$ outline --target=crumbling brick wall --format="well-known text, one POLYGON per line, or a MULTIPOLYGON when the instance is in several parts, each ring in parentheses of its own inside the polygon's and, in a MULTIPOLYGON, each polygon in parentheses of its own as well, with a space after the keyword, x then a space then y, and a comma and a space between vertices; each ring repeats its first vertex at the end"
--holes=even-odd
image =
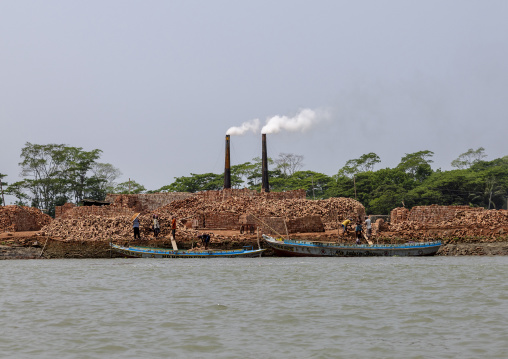
POLYGON ((320 216, 315 215, 313 216, 309 216, 301 217, 293 219, 287 221, 288 233, 299 233, 320 232, 324 232, 325 230, 323 222, 320 216))
POLYGON ((260 197, 272 200, 272 199, 276 199, 280 200, 285 199, 306 199, 306 191, 302 189, 283 192, 258 192, 255 190, 244 188, 242 189, 226 189, 215 191, 208 191, 196 193, 196 195, 201 197, 208 201, 212 201, 216 202, 223 201, 232 197, 238 197, 242 198, 253 197, 260 197))
POLYGON ((226 229, 231 230, 240 228, 239 221, 239 216, 233 213, 229 213, 206 213, 204 216, 204 222, 205 228, 214 229, 226 229))
POLYGON ((306 190, 302 189, 297 189, 299 190, 295 190, 283 192, 262 192, 259 194, 269 200, 273 200, 294 199, 306 199, 306 190))
POLYGON ((66 211, 60 216, 57 218, 82 218, 90 215, 94 215, 104 217, 115 217, 125 215, 130 216, 135 213, 132 209, 128 208, 121 207, 115 206, 80 206, 78 207, 74 207, 66 211))
POLYGON ((133 211, 143 213, 150 212, 156 209, 164 206, 174 201, 188 198, 193 196, 196 194, 184 192, 169 192, 165 193, 137 194, 108 194, 105 200, 115 205, 132 209, 133 211))
POLYGON ((392 210, 390 214, 390 224, 399 224, 408 221, 424 225, 432 225, 451 220, 455 217, 458 212, 478 212, 485 211, 484 208, 464 206, 447 206, 432 205, 428 206, 415 206, 410 211, 406 208, 399 207, 392 210))
MULTIPOLYGON (((414 206, 408 214, 406 220, 424 225, 430 225, 452 220, 456 215, 456 213, 460 211, 473 212, 483 211, 486 209, 466 206, 447 206, 432 205, 428 206, 414 206)), ((392 210, 390 223, 394 224, 393 217, 394 213, 396 216, 402 212, 400 208, 392 210)), ((400 223, 402 221, 403 215, 399 222, 400 223)))
POLYGON ((326 230, 320 216, 306 216, 287 220, 281 217, 267 217, 261 218, 258 222, 262 232, 263 233, 271 235, 284 235, 287 233, 300 233, 323 232, 326 230))
POLYGON ((75 207, 77 207, 72 203, 66 203, 62 206, 56 206, 55 209, 55 219, 57 218, 61 218, 65 213, 71 210, 75 207))
POLYGON ((446 206, 433 205, 429 206, 421 206, 413 207, 410 212, 408 219, 410 221, 416 222, 424 224, 435 224, 453 219, 458 211, 469 211, 473 212, 484 211, 484 208, 475 208, 467 206, 446 206))
POLYGON ((410 210, 404 207, 400 207, 393 209, 390 213, 390 223, 393 224, 397 224, 408 220, 410 212, 410 210))

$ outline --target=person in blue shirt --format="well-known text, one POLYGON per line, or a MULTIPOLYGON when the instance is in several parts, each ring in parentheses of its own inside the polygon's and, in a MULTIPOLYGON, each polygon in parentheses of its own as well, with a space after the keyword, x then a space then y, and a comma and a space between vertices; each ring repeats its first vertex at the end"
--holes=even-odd
POLYGON ((140 232, 139 228, 140 224, 138 217, 140 216, 138 216, 134 219, 133 223, 134 237, 135 240, 136 238, 140 239, 140 232))

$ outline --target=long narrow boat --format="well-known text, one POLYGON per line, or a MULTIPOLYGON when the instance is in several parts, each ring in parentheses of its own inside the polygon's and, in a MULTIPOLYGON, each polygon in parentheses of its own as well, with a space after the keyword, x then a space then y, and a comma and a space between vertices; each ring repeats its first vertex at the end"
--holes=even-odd
POLYGON ((116 252, 124 255, 130 257, 157 258, 203 258, 222 257, 220 258, 229 257, 227 258, 236 257, 249 257, 258 256, 267 249, 254 249, 250 246, 241 249, 229 250, 175 250, 163 248, 132 246, 126 247, 114 244, 111 244, 111 248, 116 252))
POLYGON ((329 256, 352 257, 387 256, 431 256, 437 253, 441 245, 440 241, 427 242, 423 243, 389 244, 347 244, 330 242, 310 241, 283 239, 276 239, 267 235, 263 235, 264 242, 272 249, 276 255, 285 256, 329 256))

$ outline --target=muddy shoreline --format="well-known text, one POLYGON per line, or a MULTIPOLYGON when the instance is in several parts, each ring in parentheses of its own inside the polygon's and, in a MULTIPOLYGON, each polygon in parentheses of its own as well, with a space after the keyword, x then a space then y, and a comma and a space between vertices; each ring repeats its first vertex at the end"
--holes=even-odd
MULTIPOLYGON (((5 259, 53 259, 76 258, 115 258, 123 256, 110 250, 109 241, 67 241, 62 238, 55 238, 43 236, 40 232, 15 232, 0 234, 0 260, 5 259)), ((508 240, 503 237, 498 239, 488 238, 471 238, 462 240, 442 238, 443 244, 436 256, 500 256, 508 255, 508 240)), ((224 237, 225 233, 221 233, 221 239, 210 243, 210 249, 233 249, 248 246, 258 247, 258 240, 256 235, 241 235, 233 234, 229 237, 224 237)), ((135 241, 130 238, 114 242, 123 245, 138 245, 167 248, 172 248, 171 242, 168 238, 156 239, 151 237, 135 241)), ((311 234, 307 233, 294 236, 303 239, 325 240, 332 241, 336 239, 326 234, 311 234)), ((177 238, 178 248, 183 250, 201 246, 198 241, 181 240, 177 238)), ((391 243, 393 239, 378 239, 379 243, 391 243)), ((267 250, 263 256, 273 256, 272 250, 267 250)), ((350 238, 344 238, 343 241, 350 241, 350 238)))

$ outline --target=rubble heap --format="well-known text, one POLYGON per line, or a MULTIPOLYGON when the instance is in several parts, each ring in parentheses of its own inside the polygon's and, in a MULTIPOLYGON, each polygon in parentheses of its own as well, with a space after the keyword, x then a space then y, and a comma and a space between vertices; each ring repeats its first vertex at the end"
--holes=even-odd
POLYGON ((52 218, 46 214, 42 213, 39 209, 30 207, 13 205, 9 205, 0 207, 0 232, 34 231, 38 231, 44 226, 48 224, 52 221, 52 218))

